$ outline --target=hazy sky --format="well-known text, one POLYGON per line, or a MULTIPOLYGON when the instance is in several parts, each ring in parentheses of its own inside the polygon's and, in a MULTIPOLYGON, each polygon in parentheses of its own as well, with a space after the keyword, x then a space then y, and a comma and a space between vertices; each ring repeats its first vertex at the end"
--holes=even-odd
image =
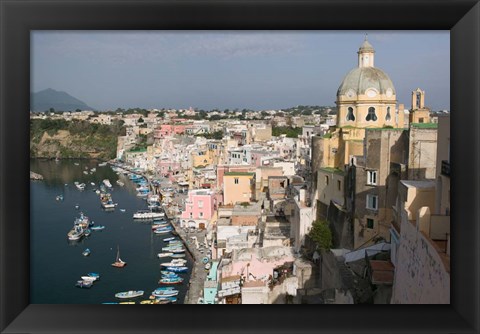
POLYGON ((357 65, 357 52, 367 32, 369 41, 376 50, 375 65, 387 73, 395 85, 398 102, 410 108, 410 92, 419 87, 427 92, 425 104, 433 110, 450 109, 450 31, 344 31, 145 31, 36 31, 31 33, 31 91, 36 92, 48 88, 66 92, 98 110, 135 107, 150 108, 182 108, 195 107, 203 109, 225 108, 276 109, 302 105, 334 105, 337 90, 345 75, 357 65))

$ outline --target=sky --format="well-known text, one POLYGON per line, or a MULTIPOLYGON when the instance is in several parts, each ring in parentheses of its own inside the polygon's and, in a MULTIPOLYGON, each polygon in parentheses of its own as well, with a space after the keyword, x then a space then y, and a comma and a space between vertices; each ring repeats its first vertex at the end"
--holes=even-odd
POLYGON ((280 109, 301 105, 317 105, 334 106, 338 87, 348 72, 357 66, 357 52, 366 35, 375 49, 375 65, 389 75, 396 89, 398 102, 410 108, 411 92, 418 87, 425 91, 425 105, 433 110, 450 110, 450 32, 446 31, 32 31, 31 36, 31 91, 36 92, 49 88, 65 92, 81 100, 96 110, 114 110, 118 108, 197 108, 206 110, 244 108, 256 110, 280 109))

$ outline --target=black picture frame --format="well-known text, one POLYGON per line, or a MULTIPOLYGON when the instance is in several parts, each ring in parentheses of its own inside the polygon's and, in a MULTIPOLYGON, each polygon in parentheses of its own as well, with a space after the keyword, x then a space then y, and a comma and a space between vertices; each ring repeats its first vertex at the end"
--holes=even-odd
POLYGON ((1 47, 0 182, 0 246, 0 330, 4 333, 154 333, 232 333, 335 332, 340 333, 369 332, 475 333, 479 331, 479 214, 479 139, 480 3, 472 0, 453 1, 449 0, 413 1, 352 0, 322 1, 309 0, 213 1, 146 1, 0 0, 1 47), (380 30, 451 30, 451 162, 452 184, 451 188, 452 226, 451 305, 334 306, 330 305, 260 306, 208 306, 186 305, 169 307, 94 305, 29 305, 29 145, 30 31, 43 29, 64 30, 80 30, 233 29, 273 29, 380 30))

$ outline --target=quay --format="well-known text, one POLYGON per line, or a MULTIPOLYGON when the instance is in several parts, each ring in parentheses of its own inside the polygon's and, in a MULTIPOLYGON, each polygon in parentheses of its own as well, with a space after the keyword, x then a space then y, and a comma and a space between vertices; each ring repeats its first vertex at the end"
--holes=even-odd
POLYGON ((34 172, 30 171, 30 180, 42 180, 44 179, 43 176, 34 172))

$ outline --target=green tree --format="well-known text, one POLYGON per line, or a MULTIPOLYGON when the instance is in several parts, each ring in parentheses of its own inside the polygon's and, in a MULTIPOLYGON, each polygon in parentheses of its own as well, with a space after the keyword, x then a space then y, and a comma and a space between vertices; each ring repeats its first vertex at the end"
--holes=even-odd
POLYGON ((312 225, 312 227, 309 233, 309 237, 315 242, 320 249, 325 250, 329 250, 332 246, 332 234, 327 222, 320 220, 316 220, 312 225))
POLYGON ((144 123, 144 119, 141 117, 140 117, 137 122, 140 123, 144 123))

